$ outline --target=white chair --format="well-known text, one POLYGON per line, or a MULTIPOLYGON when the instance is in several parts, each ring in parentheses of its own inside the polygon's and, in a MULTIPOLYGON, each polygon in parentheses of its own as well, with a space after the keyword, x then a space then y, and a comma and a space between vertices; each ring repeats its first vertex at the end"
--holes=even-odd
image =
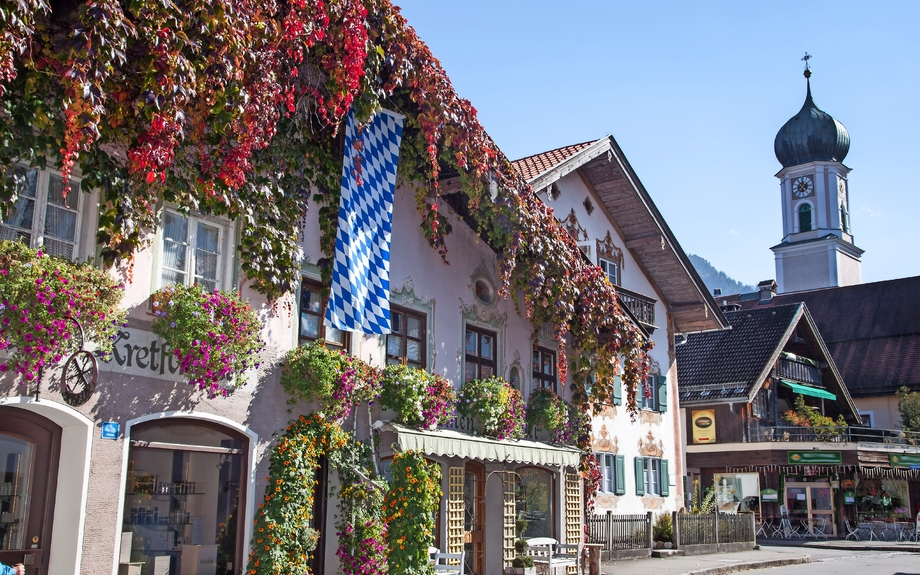
POLYGON ((822 518, 815 520, 811 527, 812 532, 812 536, 816 539, 823 537, 824 539, 828 539, 826 532, 828 520, 825 518, 822 518))
POLYGON ((852 537, 857 541, 861 540, 860 533, 861 529, 858 523, 852 525, 849 519, 845 519, 845 526, 847 533, 845 540, 848 540, 852 537))
POLYGON ((434 555, 434 570, 437 575, 464 575, 464 561, 465 551, 456 554, 436 552, 434 555))

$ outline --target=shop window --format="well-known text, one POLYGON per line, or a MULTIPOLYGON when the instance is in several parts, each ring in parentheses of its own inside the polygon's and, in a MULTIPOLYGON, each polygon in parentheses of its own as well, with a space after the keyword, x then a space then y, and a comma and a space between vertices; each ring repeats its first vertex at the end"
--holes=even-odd
POLYGON ((142 423, 132 428, 123 522, 122 557, 130 556, 130 562, 143 563, 145 573, 198 573, 197 566, 203 563, 217 566, 219 572, 238 572, 242 563, 244 517, 239 516, 245 508, 248 438, 238 432, 214 424, 182 418, 142 423), (124 549, 130 537, 130 551, 124 549))
POLYGON ((386 337, 386 364, 401 364, 423 370, 426 366, 426 350, 425 346, 427 315, 391 305, 391 331, 386 337))
POLYGON ((323 296, 321 284, 304 279, 301 286, 299 332, 299 341, 300 345, 320 339, 324 340, 327 346, 346 349, 348 344, 348 332, 324 325, 324 320, 328 296, 323 296))
POLYGON ((538 347, 533 349, 533 388, 548 388, 558 393, 557 387, 556 370, 556 354, 551 350, 542 347, 538 347))
POLYGON ((525 539, 537 537, 553 537, 553 518, 554 484, 553 475, 550 471, 538 468, 523 468, 517 470, 518 480, 516 486, 516 506, 518 517, 524 519, 527 523, 523 536, 525 539))
POLYGON ((8 172, 7 179, 14 179, 18 200, 7 218, 0 223, 0 240, 12 240, 21 241, 33 248, 41 247, 45 253, 73 260, 77 255, 76 247, 80 224, 80 205, 82 198, 79 180, 70 180, 71 190, 64 196, 64 181, 59 174, 48 170, 40 170, 17 166, 8 172))
POLYGON ((169 210, 163 210, 161 257, 159 274, 161 285, 178 284, 190 285, 199 284, 208 291, 226 288, 221 279, 222 265, 227 257, 223 245, 229 232, 229 226, 201 218, 188 216, 169 210))
POLYGON ((464 382, 479 379, 487 379, 496 374, 496 334, 467 324, 465 332, 465 351, 464 382))

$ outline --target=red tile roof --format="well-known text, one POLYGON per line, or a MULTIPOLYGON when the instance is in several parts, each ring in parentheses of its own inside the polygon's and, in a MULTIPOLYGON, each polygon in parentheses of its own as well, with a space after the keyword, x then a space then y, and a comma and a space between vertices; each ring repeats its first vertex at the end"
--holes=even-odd
POLYGON ((559 164, 594 143, 596 141, 589 141, 581 143, 567 146, 523 158, 512 162, 516 171, 528 182, 559 164))

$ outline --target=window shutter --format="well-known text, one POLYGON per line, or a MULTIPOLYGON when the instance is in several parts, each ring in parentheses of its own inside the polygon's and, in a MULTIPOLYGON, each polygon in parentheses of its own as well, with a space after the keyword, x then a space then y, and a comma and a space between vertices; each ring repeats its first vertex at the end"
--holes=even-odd
POLYGON ((667 391, 667 376, 658 376, 658 411, 663 413, 667 411, 667 404, 668 400, 667 391))
POLYGON ((661 492, 661 496, 665 497, 669 496, 669 473, 668 460, 662 459, 660 463, 660 471, 661 475, 660 480, 661 492))
POLYGON ((640 457, 636 457, 634 461, 635 465, 636 491, 636 495, 645 495, 644 463, 644 459, 640 457))
POLYGON ((615 493, 618 495, 622 495, 626 493, 625 482, 625 457, 622 455, 615 455, 615 493))
POLYGON ((614 376, 613 388, 613 405, 622 405, 622 378, 619 376, 614 376))

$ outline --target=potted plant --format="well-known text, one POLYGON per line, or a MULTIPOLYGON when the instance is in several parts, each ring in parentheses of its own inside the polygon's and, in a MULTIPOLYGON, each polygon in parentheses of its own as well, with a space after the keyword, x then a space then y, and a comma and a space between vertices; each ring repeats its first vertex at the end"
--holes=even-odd
POLYGON ((525 531, 528 523, 523 517, 519 517, 515 523, 517 538, 515 542, 515 553, 516 555, 511 564, 512 569, 511 572, 517 575, 536 575, 536 570, 533 557, 527 554, 527 550, 529 546, 527 542, 523 537, 525 531))
POLYGON ((322 412, 332 420, 341 420, 349 414, 354 406, 363 401, 373 402, 379 395, 378 372, 367 363, 341 350, 329 350, 321 339, 293 349, 287 354, 282 368, 281 383, 286 392, 292 396, 288 403, 295 403, 300 400, 322 404, 322 412))
POLYGON ((402 365, 388 365, 382 372, 380 378, 381 391, 380 396, 381 405, 396 412, 395 422, 411 427, 423 429, 432 429, 439 425, 446 425, 454 418, 455 393, 449 381, 437 374, 431 374, 426 371, 402 365))
POLYGON ((535 433, 542 430, 551 435, 564 428, 567 422, 568 416, 567 404, 551 388, 537 388, 532 392, 528 401, 526 413, 526 421, 529 429, 535 433))
POLYGON ((179 361, 179 370, 187 376, 189 383, 206 392, 209 398, 225 396, 245 383, 240 376, 249 369, 259 367, 259 354, 264 346, 261 336, 261 326, 257 316, 248 303, 241 300, 237 294, 216 290, 207 293, 201 285, 188 286, 177 284, 166 286, 150 296, 155 317, 152 327, 153 332, 163 338, 179 361))
POLYGON ((478 433, 487 437, 502 440, 510 439, 515 440, 523 437, 525 425, 525 414, 523 401, 520 392, 501 378, 494 377, 483 380, 473 380, 463 384, 458 395, 457 411, 460 416, 473 418, 478 433))

